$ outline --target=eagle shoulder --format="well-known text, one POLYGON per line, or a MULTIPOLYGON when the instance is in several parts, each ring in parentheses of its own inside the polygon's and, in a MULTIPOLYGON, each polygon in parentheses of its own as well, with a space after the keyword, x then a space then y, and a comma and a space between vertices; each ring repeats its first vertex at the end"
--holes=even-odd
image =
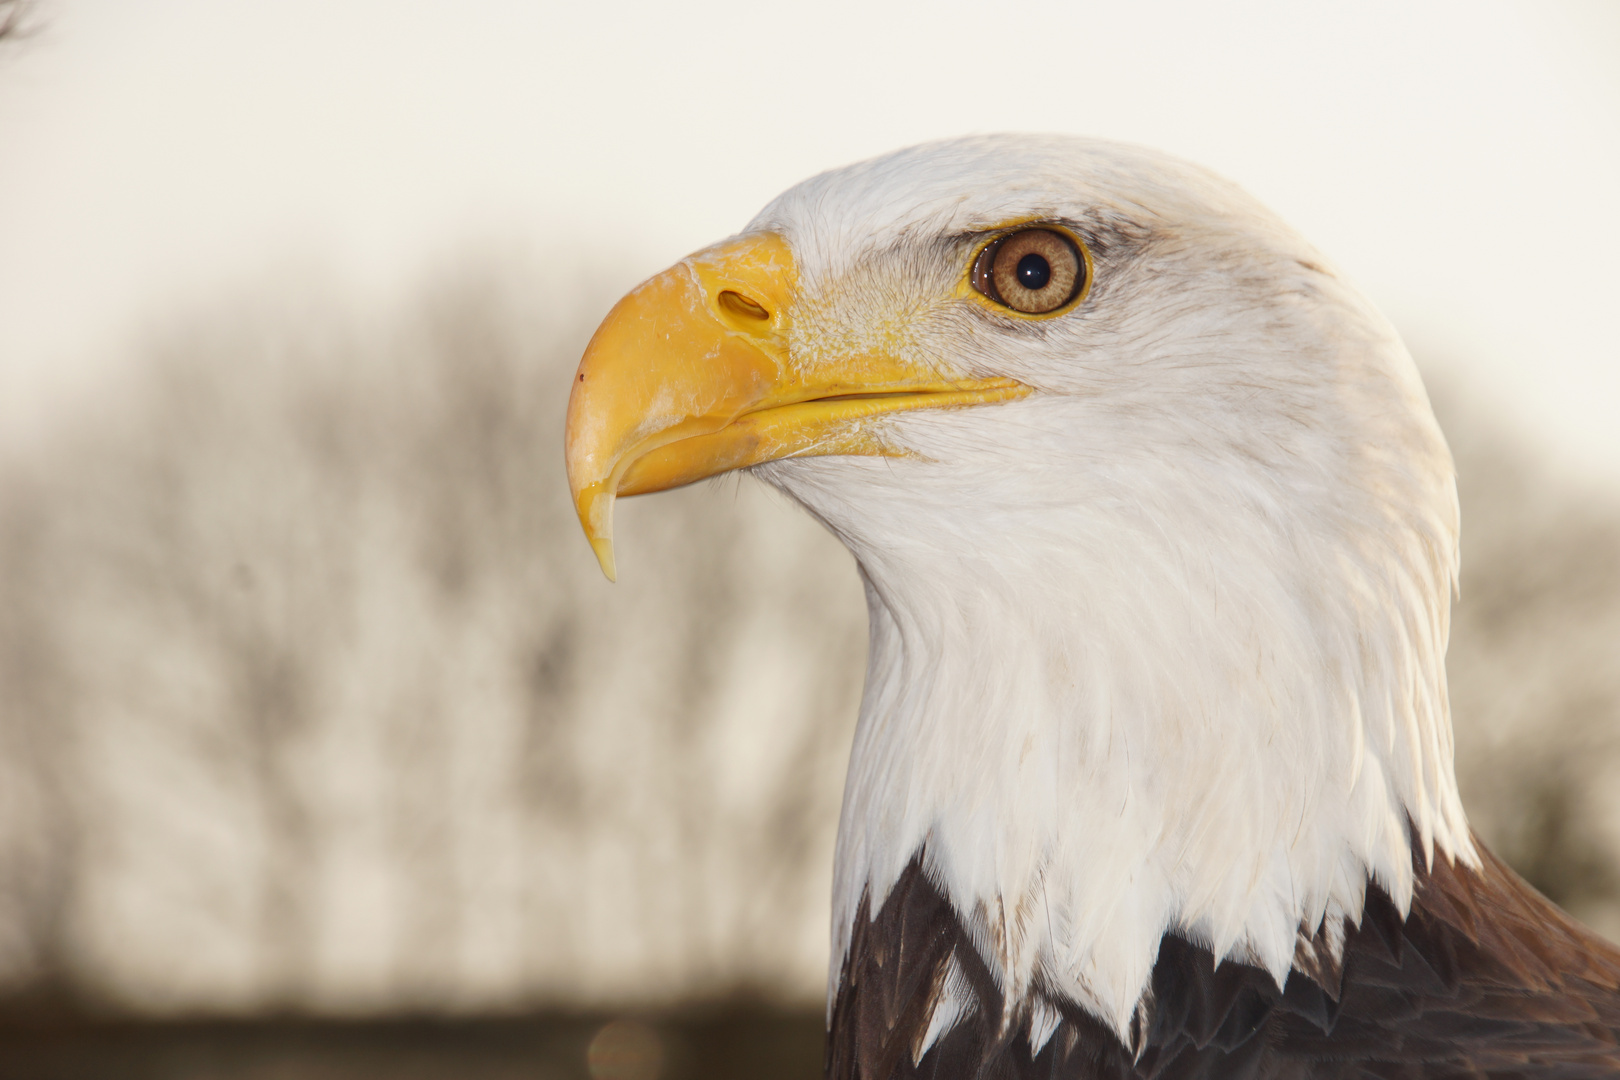
POLYGON ((1480 871, 1437 857, 1431 869, 1416 855, 1417 890, 1408 916, 1372 881, 1359 925, 1345 922, 1338 964, 1297 964, 1280 990, 1268 972, 1239 962, 1216 963, 1210 951, 1174 933, 1165 935, 1127 1046, 1109 1025, 1039 986, 1023 1000, 1005 1001, 961 918, 926 871, 921 851, 874 913, 864 899, 833 1002, 827 1053, 828 1076, 837 1080, 949 1080, 973 1078, 1213 1080, 1217 1078, 1374 1077, 1592 1078, 1620 1076, 1620 949, 1575 922, 1479 844, 1480 871))

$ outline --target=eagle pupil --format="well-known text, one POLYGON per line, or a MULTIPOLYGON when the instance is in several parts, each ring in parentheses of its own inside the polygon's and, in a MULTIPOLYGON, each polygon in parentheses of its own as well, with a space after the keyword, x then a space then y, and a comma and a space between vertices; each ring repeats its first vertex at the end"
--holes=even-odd
POLYGON ((1051 267, 1046 258, 1036 253, 1028 253, 1019 260, 1016 270, 1017 280, 1022 287, 1031 291, 1039 291, 1047 285, 1051 277, 1051 267))

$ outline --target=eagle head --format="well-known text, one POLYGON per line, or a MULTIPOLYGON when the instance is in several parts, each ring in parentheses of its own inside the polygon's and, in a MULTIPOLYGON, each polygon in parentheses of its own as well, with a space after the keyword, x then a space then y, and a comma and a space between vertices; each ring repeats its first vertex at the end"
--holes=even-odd
POLYGON ((615 307, 592 340, 572 386, 566 445, 570 485, 586 532, 611 578, 613 500, 745 467, 805 507, 849 547, 860 567, 870 607, 871 659, 840 824, 834 904, 833 993, 862 911, 875 911, 911 864, 921 865, 964 925, 1008 1003, 1070 1000, 1125 1033, 1167 932, 1285 979, 1300 952, 1360 915, 1369 880, 1407 910, 1417 856, 1476 859, 1456 791, 1443 662, 1457 563, 1458 510, 1451 459, 1412 361, 1391 326, 1317 251, 1239 188, 1198 167, 1143 149, 1074 137, 973 137, 925 145, 813 177, 777 197, 738 235, 690 256, 637 288, 615 307))

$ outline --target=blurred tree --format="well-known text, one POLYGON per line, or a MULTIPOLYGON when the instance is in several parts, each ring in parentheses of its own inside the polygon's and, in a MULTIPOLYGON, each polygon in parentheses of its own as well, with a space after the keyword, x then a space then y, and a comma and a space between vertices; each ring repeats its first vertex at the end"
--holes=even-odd
POLYGON ((0 0, 0 40, 17 36, 23 30, 23 18, 31 6, 30 0, 0 0))

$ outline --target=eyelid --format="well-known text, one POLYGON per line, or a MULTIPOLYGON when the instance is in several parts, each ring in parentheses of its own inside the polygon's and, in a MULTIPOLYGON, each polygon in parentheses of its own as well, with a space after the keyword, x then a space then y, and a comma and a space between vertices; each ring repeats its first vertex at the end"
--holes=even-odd
POLYGON ((1005 304, 995 287, 992 272, 996 254, 1004 241, 1012 234, 1008 233, 996 238, 982 247, 974 259, 970 273, 970 282, 975 290, 1000 304, 1005 304))

